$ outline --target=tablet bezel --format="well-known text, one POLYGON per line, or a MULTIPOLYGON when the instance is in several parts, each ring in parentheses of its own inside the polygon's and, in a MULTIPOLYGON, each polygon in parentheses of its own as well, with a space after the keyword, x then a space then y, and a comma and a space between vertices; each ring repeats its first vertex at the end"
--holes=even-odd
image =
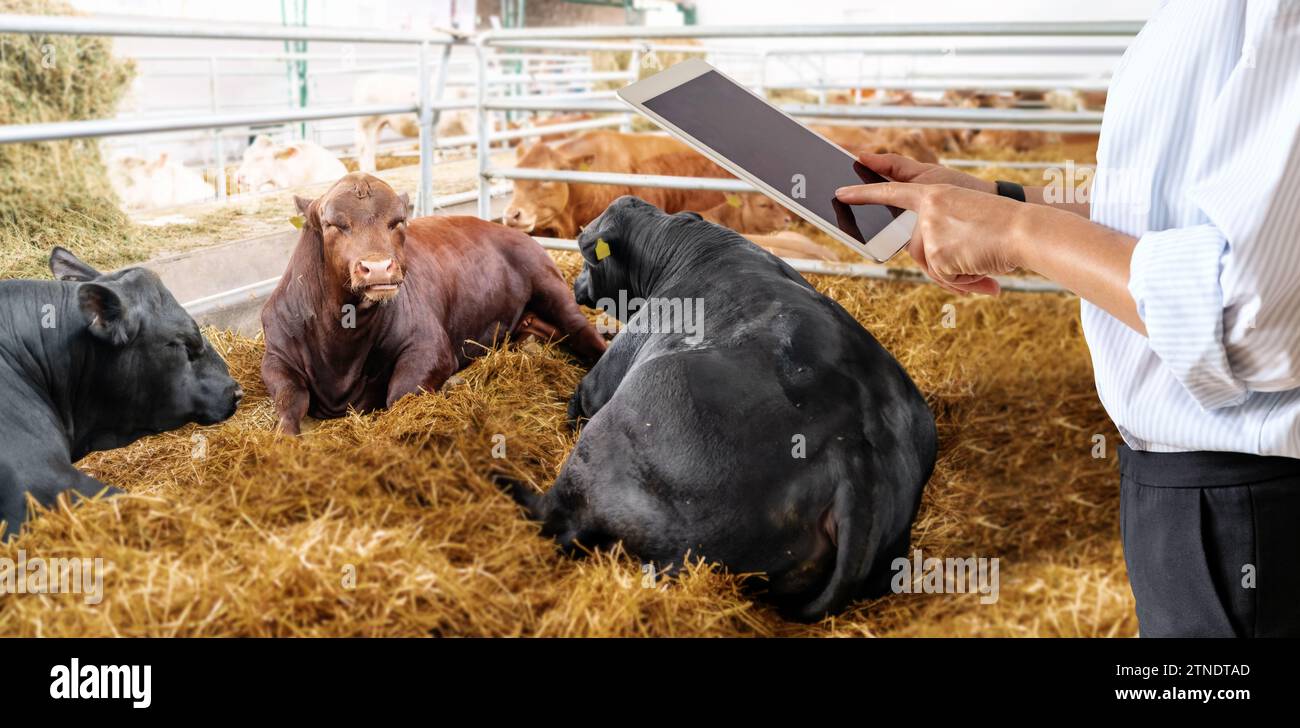
POLYGON ((839 149, 852 161, 856 161, 856 157, 822 135, 813 130, 702 59, 692 58, 677 64, 648 78, 633 83, 617 91, 617 96, 624 102, 687 143, 700 153, 796 212, 806 221, 862 256, 883 264, 904 247, 910 238, 916 219, 915 213, 906 210, 865 243, 860 242, 799 203, 788 194, 768 184, 739 165, 724 157, 646 106, 645 102, 711 71, 718 73, 722 78, 748 93, 777 113, 782 114, 835 148, 839 149))

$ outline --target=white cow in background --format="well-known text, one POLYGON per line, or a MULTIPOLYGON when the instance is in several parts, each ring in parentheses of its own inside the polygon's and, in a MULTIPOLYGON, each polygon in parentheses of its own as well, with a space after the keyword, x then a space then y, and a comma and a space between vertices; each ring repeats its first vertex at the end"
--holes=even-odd
MULTIPOLYGON (((370 74, 359 77, 354 85, 353 100, 356 105, 383 105, 416 104, 419 100, 418 80, 414 77, 390 74, 370 74)), ((376 157, 379 135, 386 125, 406 137, 418 137, 418 117, 414 114, 396 114, 358 118, 355 139, 359 171, 372 172, 376 170, 376 157)), ((469 110, 443 110, 440 115, 436 133, 441 137, 466 135, 473 126, 472 115, 469 110)), ((443 100, 461 100, 469 98, 468 89, 445 89, 443 100)))
POLYGON ((1045 101, 1050 108, 1067 111, 1092 111, 1103 110, 1105 106, 1107 95, 1106 91, 1057 90, 1049 92, 1045 95, 1045 101))
POLYGON ((165 153, 152 160, 131 156, 120 156, 111 160, 108 167, 110 183, 125 208, 135 210, 166 207, 214 199, 215 188, 196 171, 189 169, 165 153))
POLYGON ((347 170, 334 154, 320 145, 309 141, 300 141, 285 145, 276 144, 267 136, 259 135, 244 153, 243 161, 236 174, 236 183, 240 192, 258 192, 295 187, 316 183, 336 180, 347 174, 347 170))

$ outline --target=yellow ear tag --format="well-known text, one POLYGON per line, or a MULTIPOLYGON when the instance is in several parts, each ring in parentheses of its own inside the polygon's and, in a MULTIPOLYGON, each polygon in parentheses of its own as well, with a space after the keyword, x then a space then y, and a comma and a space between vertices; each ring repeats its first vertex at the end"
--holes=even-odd
POLYGON ((296 215, 289 219, 290 223, 297 229, 302 229, 305 222, 305 218, 300 215, 296 215))
POLYGON ((602 260, 610 255, 610 248, 607 242, 600 238, 598 238, 595 248, 595 255, 598 262, 602 260))
POLYGON ((742 205, 742 201, 739 195, 732 194, 728 194, 726 197, 726 203, 730 206, 736 208, 740 208, 742 205))
POLYGON ((589 164, 584 163, 579 166, 579 170, 582 171, 590 171, 591 168, 589 164))

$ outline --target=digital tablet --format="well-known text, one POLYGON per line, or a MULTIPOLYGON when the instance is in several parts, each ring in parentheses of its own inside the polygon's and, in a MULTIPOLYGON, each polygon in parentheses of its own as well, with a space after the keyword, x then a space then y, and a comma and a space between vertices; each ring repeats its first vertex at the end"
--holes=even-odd
POLYGON ((909 241, 916 217, 912 212, 879 205, 847 205, 834 198, 838 187, 886 180, 856 161, 854 156, 699 59, 690 59, 621 89, 617 94, 623 101, 740 178, 746 180, 846 246, 878 263, 887 261, 909 241))

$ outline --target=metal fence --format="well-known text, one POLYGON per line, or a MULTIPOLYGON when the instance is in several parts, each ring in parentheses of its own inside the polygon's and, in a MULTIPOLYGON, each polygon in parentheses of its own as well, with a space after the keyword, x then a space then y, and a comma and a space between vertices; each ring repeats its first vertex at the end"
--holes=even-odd
POLYGON ((73 17, 0 15, 0 33, 82 35, 160 38, 335 42, 407 47, 417 51, 413 62, 398 54, 391 55, 393 69, 417 69, 419 97, 413 104, 320 106, 269 111, 219 111, 215 105, 203 113, 155 118, 126 118, 0 126, 0 144, 197 130, 213 130, 394 114, 417 115, 420 175, 416 213, 429 214, 438 202, 431 195, 434 148, 470 144, 477 149, 477 194, 453 196, 477 199, 479 216, 490 219, 494 180, 538 180, 730 191, 754 191, 748 183, 738 180, 493 167, 491 161, 492 144, 535 136, 611 126, 630 128, 631 113, 606 90, 571 91, 574 84, 625 83, 637 79, 642 58, 653 51, 753 58, 758 91, 799 89, 815 91, 819 103, 782 105, 793 116, 851 125, 1027 129, 1072 132, 1097 131, 1101 113, 1039 109, 960 108, 826 104, 826 91, 839 88, 863 89, 941 90, 956 87, 985 89, 1103 90, 1108 78, 1019 73, 985 78, 969 76, 888 78, 859 72, 850 78, 822 74, 783 83, 768 83, 769 64, 794 57, 849 55, 869 56, 946 54, 970 39, 996 40, 962 48, 963 54, 1021 56, 1050 53, 1068 56, 1118 56, 1141 25, 1133 22, 1003 23, 942 23, 863 25, 628 27, 605 27, 490 30, 475 35, 276 26, 136 21, 73 17), (591 112, 596 118, 537 129, 494 129, 493 117, 544 112, 591 112), (473 109, 476 121, 473 135, 437 140, 437 120, 442 111, 473 109), (621 51, 630 54, 625 71, 601 71, 573 61, 592 51, 621 51), (807 47, 777 48, 670 42, 683 39, 763 40, 777 38, 809 42, 807 47), (447 72, 453 47, 470 48, 475 55, 473 75, 451 78, 447 72), (890 39, 911 39, 910 46, 827 45, 827 39, 854 39, 859 43, 890 39), (473 100, 446 100, 441 96, 449 84, 470 85, 477 90, 473 100), (525 61, 546 58, 560 63, 551 69, 525 61))
POLYGON ((426 215, 432 208, 432 142, 438 111, 471 106, 433 100, 430 73, 434 47, 442 50, 442 69, 446 68, 445 58, 454 44, 466 42, 464 37, 445 33, 421 33, 271 26, 252 24, 240 25, 138 21, 50 16, 4 15, 0 17, 0 32, 42 35, 78 35, 188 39, 211 39, 367 43, 411 46, 418 49, 420 100, 410 105, 294 109, 285 111, 226 113, 153 119, 115 119, 0 126, 0 144, 204 129, 218 129, 300 121, 393 114, 414 113, 418 116, 421 164, 421 176, 417 196, 416 210, 426 215))
MULTIPOLYGON (((1118 55, 1141 26, 1135 22, 1092 22, 1088 23, 975 23, 753 27, 553 28, 488 31, 477 36, 476 43, 483 50, 554 48, 568 51, 617 50, 644 52, 650 39, 713 38, 745 39, 916 38, 922 42, 910 48, 884 49, 869 46, 756 51, 762 59, 756 90, 763 93, 770 88, 765 82, 768 59, 785 55, 820 53, 946 53, 954 48, 953 38, 1041 38, 1045 36, 1105 39, 1108 43, 1092 44, 1070 43, 1060 46, 1061 54, 1118 55), (625 37, 633 30, 636 38, 629 42, 612 42, 608 39, 625 37)), ((1097 131, 1101 116, 1099 112, 1010 109, 982 109, 832 105, 786 105, 782 108, 795 117, 830 119, 849 124, 892 125, 906 124, 932 127, 1029 128, 1047 131, 1082 132, 1097 131)), ((654 177, 610 173, 533 170, 491 167, 489 155, 479 154, 479 216, 491 217, 490 197, 485 194, 493 179, 522 179, 703 189, 754 191, 748 183, 732 180, 704 180, 682 177, 654 177)), ((516 99, 491 99, 480 85, 477 121, 481 148, 488 139, 491 113, 510 110, 616 112, 627 108, 617 101, 569 101, 535 97, 516 99)), ((1018 55, 1055 49, 1021 43, 1006 42, 972 50, 977 53, 1018 55)), ((1055 90, 1058 79, 1026 79, 1018 88, 1055 90)), ((680 45, 671 47, 674 51, 708 54, 709 46, 680 45)), ((1074 88, 1105 88, 1103 83, 1072 79, 1074 88)), ((977 84, 979 88, 1000 86, 983 79, 977 84)), ((833 81, 822 81, 815 86, 831 89, 833 81)), ((861 76, 844 86, 865 83, 861 76)), ((480 53, 480 74, 487 55, 480 53)))

